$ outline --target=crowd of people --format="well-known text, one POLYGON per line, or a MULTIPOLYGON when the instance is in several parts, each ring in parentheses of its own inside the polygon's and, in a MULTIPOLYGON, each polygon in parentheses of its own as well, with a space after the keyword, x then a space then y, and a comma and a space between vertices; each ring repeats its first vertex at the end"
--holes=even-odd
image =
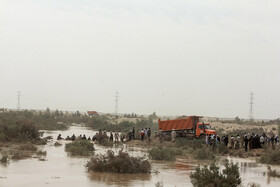
MULTIPOLYGON (((224 135, 221 137, 218 135, 207 135, 205 139, 206 139, 206 144, 214 147, 220 144, 224 144, 226 148, 237 149, 244 148, 246 152, 249 149, 256 149, 264 147, 265 145, 272 146, 272 148, 275 148, 275 145, 279 145, 279 137, 276 135, 266 135, 265 133, 261 134, 253 134, 246 133, 234 136, 224 135)), ((139 140, 143 141, 145 140, 149 142, 151 141, 151 135, 152 133, 150 128, 144 128, 140 130, 136 130, 133 126, 133 129, 126 132, 121 133, 117 132, 112 132, 107 133, 106 129, 100 130, 92 137, 88 136, 88 137, 80 135, 76 137, 75 134, 66 137, 65 140, 85 140, 98 141, 100 144, 102 141, 121 142, 135 140, 139 140)), ((166 132, 162 132, 160 128, 159 131, 155 131, 154 138, 159 138, 161 144, 166 138, 166 132)), ((173 129, 170 134, 171 140, 173 143, 175 140, 178 136, 177 132, 173 129)), ((63 139, 59 133, 57 140, 63 139)))
POLYGON ((81 135, 76 137, 75 133, 71 136, 67 136, 66 138, 62 138, 61 134, 58 135, 57 140, 61 140, 62 139, 74 141, 75 140, 87 140, 96 141, 100 142, 105 140, 119 142, 129 141, 137 139, 139 139, 142 141, 146 140, 150 141, 151 134, 151 130, 150 128, 146 128, 139 130, 138 129, 136 133, 134 126, 133 129, 127 132, 120 133, 118 132, 109 132, 109 136, 105 128, 104 130, 99 129, 99 131, 92 137, 88 136, 87 138, 86 135, 81 135))
POLYGON ((262 134, 255 134, 243 133, 245 134, 233 136, 225 135, 221 137, 217 135, 207 135, 206 138, 206 144, 211 146, 215 146, 223 143, 227 148, 234 149, 244 148, 246 152, 249 149, 254 149, 263 148, 265 144, 266 145, 271 145, 273 149, 274 147, 275 149, 275 145, 279 145, 279 138, 277 135, 273 135, 269 136, 264 133, 262 134))

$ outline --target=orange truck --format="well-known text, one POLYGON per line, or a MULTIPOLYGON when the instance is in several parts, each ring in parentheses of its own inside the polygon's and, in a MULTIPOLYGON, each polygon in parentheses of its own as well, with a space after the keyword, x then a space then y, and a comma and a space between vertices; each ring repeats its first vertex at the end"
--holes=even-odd
POLYGON ((168 134, 173 130, 177 131, 176 132, 176 135, 180 137, 184 137, 193 138, 193 137, 198 138, 205 138, 206 135, 212 135, 212 134, 216 135, 218 133, 214 130, 211 130, 211 127, 209 123, 203 123, 199 122, 199 119, 204 117, 200 116, 190 116, 186 118, 188 119, 180 119, 161 121, 159 118, 158 122, 158 126, 159 130, 168 134))

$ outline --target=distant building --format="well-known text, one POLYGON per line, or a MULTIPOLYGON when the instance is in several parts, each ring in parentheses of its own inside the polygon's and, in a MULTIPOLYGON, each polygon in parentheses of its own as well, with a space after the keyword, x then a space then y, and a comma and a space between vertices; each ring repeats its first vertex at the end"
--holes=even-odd
POLYGON ((99 115, 98 112, 94 111, 87 111, 87 114, 90 116, 98 116, 99 115))

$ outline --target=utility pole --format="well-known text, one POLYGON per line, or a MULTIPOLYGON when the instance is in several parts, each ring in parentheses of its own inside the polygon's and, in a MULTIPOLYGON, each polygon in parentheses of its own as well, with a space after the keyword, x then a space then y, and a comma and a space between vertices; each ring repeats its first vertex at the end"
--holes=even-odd
POLYGON ((115 99, 115 112, 116 118, 118 115, 118 104, 119 98, 119 94, 120 93, 116 92, 115 99))
POLYGON ((253 92, 251 92, 250 97, 250 103, 249 101, 250 106, 249 115, 250 121, 253 121, 253 106, 254 102, 253 104, 254 96, 253 92))
POLYGON ((21 91, 18 91, 17 94, 17 110, 20 110, 20 103, 21 91))

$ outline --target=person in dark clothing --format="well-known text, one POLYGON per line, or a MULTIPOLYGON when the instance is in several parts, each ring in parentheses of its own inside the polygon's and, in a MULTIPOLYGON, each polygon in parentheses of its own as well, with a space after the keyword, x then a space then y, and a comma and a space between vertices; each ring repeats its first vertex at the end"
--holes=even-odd
POLYGON ((228 147, 228 143, 229 139, 228 141, 228 135, 226 135, 224 139, 225 146, 228 147))
POLYGON ((151 131, 150 127, 147 132, 148 140, 149 141, 150 141, 151 131))
POLYGON ((133 132, 131 131, 130 130, 128 134, 129 140, 130 142, 133 138, 133 132))
POLYGON ((112 141, 113 141, 113 134, 111 130, 110 135, 110 136, 109 140, 112 141))
POLYGON ((248 140, 249 148, 250 150, 253 149, 253 136, 251 135, 248 140))
POLYGON ((216 138, 219 144, 220 142, 221 141, 219 136, 217 134, 217 138, 216 138))
POLYGON ((272 135, 271 140, 272 149, 274 150, 275 148, 274 144, 275 138, 275 137, 276 136, 272 135))
POLYGON ((85 133, 82 138, 82 140, 86 140, 87 139, 85 135, 85 133))
POLYGON ((90 136, 89 135, 88 140, 91 140, 90 136))
POLYGON ((244 137, 245 149, 246 153, 248 149, 248 144, 249 140, 246 134, 244 137))
POLYGON ((75 137, 74 133, 71 138, 72 141, 74 141, 76 137, 75 137))
POLYGON ((132 139, 135 140, 135 128, 133 126, 132 135, 132 139))
POLYGON ((60 133, 57 138, 57 140, 61 140, 62 138, 60 133))

